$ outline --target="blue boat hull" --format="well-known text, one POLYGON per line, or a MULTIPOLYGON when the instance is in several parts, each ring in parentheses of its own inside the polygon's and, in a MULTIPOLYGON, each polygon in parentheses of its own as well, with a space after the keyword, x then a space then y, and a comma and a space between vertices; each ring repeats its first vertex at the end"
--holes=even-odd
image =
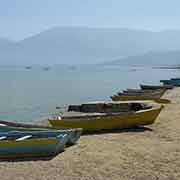
POLYGON ((173 79, 169 80, 161 80, 159 81, 165 85, 179 86, 178 87, 180 86, 180 80, 178 79, 173 79))
POLYGON ((16 158, 37 157, 45 157, 54 156, 58 154, 60 152, 64 150, 67 139, 67 138, 65 135, 64 137, 60 136, 62 137, 43 138, 28 139, 20 141, 19 141, 15 139, 11 140, 1 140, 0 143, 0 158, 16 158))
POLYGON ((54 137, 59 135, 60 134, 66 134, 68 135, 68 139, 67 144, 70 145, 75 144, 78 139, 80 138, 82 131, 81 129, 71 129, 57 130, 41 128, 31 128, 15 127, 10 126, 2 125, 4 126, 0 126, 0 135, 1 137, 1 133, 7 133, 16 134, 15 132, 18 132, 24 134, 30 133, 36 135, 36 136, 47 137, 54 137))

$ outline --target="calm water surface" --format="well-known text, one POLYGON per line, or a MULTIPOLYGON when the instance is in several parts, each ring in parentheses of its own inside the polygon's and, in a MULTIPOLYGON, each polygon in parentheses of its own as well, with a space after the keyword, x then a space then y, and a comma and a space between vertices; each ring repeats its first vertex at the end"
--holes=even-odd
POLYGON ((140 83, 153 84, 159 84, 159 79, 166 79, 172 77, 180 77, 180 71, 176 70, 154 69, 150 67, 137 68, 131 67, 92 67, 82 67, 72 68, 52 67, 48 72, 39 67, 33 67, 32 69, 28 70, 23 67, 0 67, 0 119, 16 121, 35 121, 52 113, 56 112, 56 106, 65 106, 69 104, 98 100, 109 100, 109 96, 116 92, 125 88, 137 88, 140 83))

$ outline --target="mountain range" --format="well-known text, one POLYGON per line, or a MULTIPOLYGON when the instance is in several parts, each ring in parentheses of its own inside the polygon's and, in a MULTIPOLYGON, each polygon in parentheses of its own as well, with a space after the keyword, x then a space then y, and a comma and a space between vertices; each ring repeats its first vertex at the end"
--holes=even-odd
POLYGON ((127 65, 163 65, 180 64, 180 31, 171 31, 153 32, 149 31, 117 28, 97 28, 75 27, 56 27, 19 41, 13 41, 8 39, 0 38, 0 65, 29 65, 38 64, 42 65, 65 64, 97 64, 102 63, 106 64, 127 65))

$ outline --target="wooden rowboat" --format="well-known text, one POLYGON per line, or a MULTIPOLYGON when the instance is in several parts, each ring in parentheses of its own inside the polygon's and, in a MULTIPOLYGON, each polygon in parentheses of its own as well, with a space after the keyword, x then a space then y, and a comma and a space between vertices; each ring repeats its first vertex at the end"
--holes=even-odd
POLYGON ((164 94, 166 90, 164 89, 153 90, 149 90, 135 89, 127 89, 122 91, 124 92, 122 93, 130 93, 145 94, 149 94, 158 93, 162 95, 164 94))
POLYGON ((43 126, 33 125, 21 123, 12 122, 4 121, 1 120, 0 127, 0 133, 6 132, 7 133, 14 132, 18 131, 19 133, 21 132, 34 134, 38 135, 51 136, 53 135, 54 136, 56 135, 57 137, 60 133, 62 134, 66 134, 68 135, 68 139, 67 143, 68 145, 75 144, 76 142, 80 137, 82 133, 82 129, 78 128, 74 129, 63 129, 57 130, 54 128, 47 127, 43 126))
POLYGON ((114 95, 110 97, 113 101, 126 101, 141 100, 152 100, 158 103, 167 104, 171 103, 171 101, 167 99, 161 98, 159 96, 147 95, 132 95, 126 94, 128 95, 114 95))
POLYGON ((15 158, 20 158, 45 157, 54 156, 58 154, 60 152, 64 151, 65 145, 67 141, 67 135, 61 135, 52 137, 36 136, 30 133, 14 132, 14 135, 11 131, 11 133, 1 133, 0 136, 0 159, 15 158))
POLYGON ((180 78, 172 78, 169 80, 180 80, 180 78))
POLYGON ((35 129, 35 130, 40 129, 55 129, 55 128, 48 126, 41 125, 35 124, 24 123, 16 122, 1 120, 0 119, 0 124, 3 125, 5 125, 9 127, 20 128, 22 128, 22 130, 35 129))
POLYGON ((139 92, 132 91, 128 91, 124 92, 126 91, 120 92, 117 94, 120 96, 154 96, 152 97, 159 99, 157 98, 162 98, 160 97, 164 94, 165 90, 157 90, 153 92, 151 92, 147 91, 149 92, 142 91, 144 92, 139 91, 139 92))
POLYGON ((173 89, 174 86, 172 85, 146 85, 140 84, 141 89, 146 90, 153 90, 164 89, 168 90, 169 89, 173 89))
POLYGON ((144 92, 149 92, 150 93, 158 91, 159 90, 147 90, 137 89, 133 89, 129 88, 125 90, 122 91, 125 92, 138 92, 136 93, 141 92, 139 93, 144 92))
MULTIPOLYGON (((153 94, 149 93, 151 94, 147 93, 122 93, 120 92, 116 95, 121 97, 122 96, 130 96, 131 98, 131 96, 139 98, 137 97, 144 97, 144 96, 148 97, 152 97, 152 96, 156 98, 157 99, 158 99, 162 96, 159 94, 153 94)), ((151 99, 152 98, 148 99, 151 100, 151 99)))
POLYGON ((91 131, 103 129, 126 128, 142 125, 148 125, 154 123, 155 119, 159 114, 163 107, 163 106, 156 103, 151 102, 147 101, 141 102, 143 101, 130 101, 128 102, 94 102, 78 105, 73 105, 69 106, 68 111, 61 114, 58 117, 49 119, 49 121, 54 127, 58 127, 83 128, 84 131, 91 131))
POLYGON ((170 85, 173 86, 179 87, 180 85, 180 80, 178 79, 171 80, 173 79, 169 80, 160 80, 161 84, 162 82, 164 86, 170 85))

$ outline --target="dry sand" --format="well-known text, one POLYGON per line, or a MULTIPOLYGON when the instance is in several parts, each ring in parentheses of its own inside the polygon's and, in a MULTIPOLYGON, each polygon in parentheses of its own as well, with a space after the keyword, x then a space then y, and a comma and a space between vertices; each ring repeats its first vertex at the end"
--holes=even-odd
POLYGON ((81 137, 81 138, 76 145, 66 149, 67 150, 49 161, 34 161, 12 162, 0 162, 0 179, 5 180, 80 180, 120 180, 118 179, 127 180, 180 180, 180 100, 180 87, 173 90, 168 92, 167 92, 165 96, 172 100, 172 104, 166 105, 165 109, 163 110, 155 123, 147 129, 137 129, 126 131, 122 131, 111 133, 91 135, 81 137))

